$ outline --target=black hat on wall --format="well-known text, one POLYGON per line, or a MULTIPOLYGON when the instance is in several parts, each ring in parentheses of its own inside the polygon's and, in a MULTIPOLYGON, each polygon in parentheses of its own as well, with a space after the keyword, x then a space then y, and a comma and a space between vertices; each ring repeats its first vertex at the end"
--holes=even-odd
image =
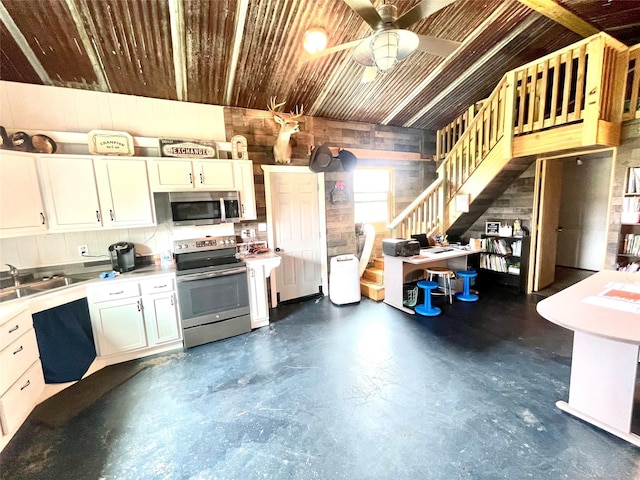
POLYGON ((324 145, 320 145, 313 148, 311 153, 311 157, 309 162, 309 166, 310 170, 316 173, 326 172, 330 166, 333 159, 332 153, 328 146, 324 145))
POLYGON ((340 149, 338 153, 338 158, 341 162, 343 170, 349 172, 353 172, 357 165, 357 159, 356 155, 349 151, 340 149))

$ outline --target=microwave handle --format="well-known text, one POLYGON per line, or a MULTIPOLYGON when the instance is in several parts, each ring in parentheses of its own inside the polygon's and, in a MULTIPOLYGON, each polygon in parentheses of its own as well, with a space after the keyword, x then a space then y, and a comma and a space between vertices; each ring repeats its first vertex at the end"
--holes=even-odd
POLYGON ((225 222, 226 220, 226 215, 224 199, 222 198, 220 198, 221 216, 221 222, 225 222))

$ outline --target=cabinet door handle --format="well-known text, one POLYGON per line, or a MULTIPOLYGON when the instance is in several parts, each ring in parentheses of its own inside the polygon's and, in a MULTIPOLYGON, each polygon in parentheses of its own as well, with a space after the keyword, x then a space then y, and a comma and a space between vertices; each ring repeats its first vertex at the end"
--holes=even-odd
POLYGON ((200 183, 202 184, 204 183, 203 178, 203 174, 201 173, 199 174, 200 178, 200 183))
POLYGON ((158 285, 154 286, 155 289, 162 288, 168 287, 167 286, 167 284, 163 284, 165 285, 158 285))
POLYGON ((172 293, 171 297, 171 301, 170 299, 171 303, 172 307, 174 304, 174 296, 172 293))
POLYGON ((255 276, 255 270, 253 269, 251 269, 251 277, 254 278, 255 276))
POLYGON ((15 325, 15 327, 11 328, 8 332, 8 333, 12 333, 18 330, 19 329, 19 325, 15 325))
POLYGON ((30 380, 26 380, 28 381, 20 388, 21 391, 28 387, 30 384, 30 380))
POLYGON ((13 355, 17 354, 23 350, 23 346, 21 345, 17 350, 13 352, 13 355))
POLYGON ((98 222, 100 222, 100 217, 99 210, 96 210, 96 217, 98 222))
POLYGON ((114 221, 114 213, 112 209, 109 210, 110 214, 110 217, 111 221, 114 221))
POLYGON ((115 292, 110 292, 109 295, 118 295, 124 293, 124 292, 122 289, 121 291, 115 292))
POLYGON ((137 302, 138 311, 140 312, 141 310, 141 302, 139 299, 137 302))
POLYGON ((192 184, 193 184, 193 182, 192 173, 189 173, 189 183, 192 184))
POLYGON ((45 225, 45 217, 43 213, 44 212, 40 212, 41 220, 42 225, 45 225))

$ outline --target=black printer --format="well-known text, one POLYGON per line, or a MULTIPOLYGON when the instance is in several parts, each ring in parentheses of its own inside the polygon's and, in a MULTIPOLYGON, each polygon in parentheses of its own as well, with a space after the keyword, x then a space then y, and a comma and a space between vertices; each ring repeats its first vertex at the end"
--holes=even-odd
POLYGON ((390 256, 399 256, 408 257, 420 254, 420 243, 416 240, 412 240, 396 238, 394 239, 382 239, 383 254, 390 256))

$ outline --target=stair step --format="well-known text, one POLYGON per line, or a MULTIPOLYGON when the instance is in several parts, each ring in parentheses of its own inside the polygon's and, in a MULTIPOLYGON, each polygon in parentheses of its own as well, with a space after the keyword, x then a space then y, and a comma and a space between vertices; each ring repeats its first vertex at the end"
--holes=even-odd
POLYGON ((384 281, 384 270, 377 268, 367 268, 364 272, 362 278, 369 281, 382 285, 384 281))
POLYGON ((360 288, 362 295, 363 295, 376 301, 384 300, 384 286, 361 278, 360 283, 360 288))
POLYGON ((380 258, 380 257, 374 259, 374 268, 381 269, 383 270, 384 268, 384 258, 380 258))

